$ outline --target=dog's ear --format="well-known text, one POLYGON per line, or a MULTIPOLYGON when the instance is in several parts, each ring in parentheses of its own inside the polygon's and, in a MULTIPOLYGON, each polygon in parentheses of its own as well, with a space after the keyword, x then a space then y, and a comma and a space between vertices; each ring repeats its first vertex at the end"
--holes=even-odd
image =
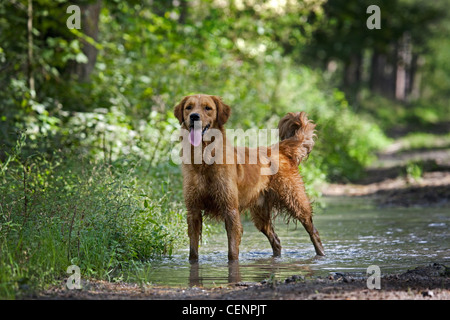
POLYGON ((183 113, 184 107, 184 105, 188 97, 189 96, 187 96, 183 98, 181 102, 174 107, 174 114, 177 119, 178 119, 180 124, 182 124, 184 121, 183 113))
POLYGON ((212 96, 210 97, 214 100, 217 110, 217 121, 219 126, 223 126, 227 121, 231 114, 231 107, 224 103, 223 102, 221 98, 217 96, 212 96))

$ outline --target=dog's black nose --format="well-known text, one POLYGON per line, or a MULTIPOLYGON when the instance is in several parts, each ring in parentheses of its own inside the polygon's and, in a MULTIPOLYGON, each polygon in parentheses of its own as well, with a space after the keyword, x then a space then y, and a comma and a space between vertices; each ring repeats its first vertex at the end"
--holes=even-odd
POLYGON ((197 113, 192 113, 191 115, 190 113, 190 118, 191 122, 194 122, 200 120, 200 115, 197 113))

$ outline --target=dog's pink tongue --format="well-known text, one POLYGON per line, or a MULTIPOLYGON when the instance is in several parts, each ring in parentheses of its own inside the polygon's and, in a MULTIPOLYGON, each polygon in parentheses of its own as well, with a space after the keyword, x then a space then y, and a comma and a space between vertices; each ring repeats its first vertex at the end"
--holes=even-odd
POLYGON ((202 129, 200 128, 191 128, 189 135, 189 140, 192 145, 196 147, 197 146, 201 143, 202 139, 202 129))

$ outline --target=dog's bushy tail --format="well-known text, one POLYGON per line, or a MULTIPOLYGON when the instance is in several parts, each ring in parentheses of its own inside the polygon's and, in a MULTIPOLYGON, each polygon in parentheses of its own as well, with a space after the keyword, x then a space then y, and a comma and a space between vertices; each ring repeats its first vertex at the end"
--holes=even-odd
POLYGON ((296 113, 289 113, 281 119, 278 126, 280 138, 280 148, 284 149, 284 153, 290 158, 298 164, 303 160, 306 160, 315 143, 314 138, 316 137, 315 130, 316 125, 310 120, 308 118, 306 112, 298 112, 296 113))

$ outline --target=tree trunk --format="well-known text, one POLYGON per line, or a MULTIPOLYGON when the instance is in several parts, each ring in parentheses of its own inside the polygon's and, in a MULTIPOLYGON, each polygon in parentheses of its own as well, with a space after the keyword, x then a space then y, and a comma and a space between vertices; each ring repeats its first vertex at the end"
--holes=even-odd
POLYGON ((355 54, 353 54, 350 59, 345 65, 344 76, 344 86, 347 88, 353 88, 358 85, 361 79, 361 73, 362 55, 359 53, 355 54))
POLYGON ((180 0, 180 15, 178 21, 181 24, 185 24, 187 18, 188 10, 188 4, 187 0, 180 0))
POLYGON ((386 54, 378 52, 379 51, 374 51, 372 55, 371 61, 370 82, 370 87, 371 91, 375 92, 384 96, 389 96, 389 83, 386 71, 387 67, 387 61, 386 54))
POLYGON ((36 93, 35 90, 34 72, 33 67, 33 35, 32 31, 33 27, 33 5, 32 0, 28 0, 27 11, 27 35, 28 39, 27 42, 28 49, 27 56, 27 75, 29 87, 31 98, 35 98, 36 93))
POLYGON ((371 60, 369 85, 372 92, 375 92, 383 96, 390 98, 395 98, 396 76, 395 70, 397 69, 395 55, 395 48, 390 50, 390 52, 382 53, 377 51, 373 51, 371 60), (390 59, 388 58, 394 56, 394 59, 390 59))
POLYGON ((372 53, 370 67, 369 83, 369 87, 372 92, 379 92, 379 84, 378 86, 379 80, 379 60, 380 54, 375 49, 372 53))
POLYGON ((411 86, 410 99, 415 100, 419 98, 420 98, 421 92, 421 86, 422 74, 420 70, 421 66, 423 66, 424 62, 424 58, 419 56, 420 55, 415 54, 413 57, 412 70, 413 70, 410 75, 411 77, 411 86))
MULTIPOLYGON (((85 35, 90 37, 96 41, 98 41, 99 20, 101 7, 101 0, 98 0, 93 3, 81 6, 80 5, 81 13, 81 30, 85 35)), ((87 63, 75 63, 74 73, 78 76, 79 81, 88 81, 91 74, 95 66, 98 51, 95 47, 84 40, 81 41, 83 45, 82 50, 88 59, 87 63)))
POLYGON ((408 88, 410 85, 410 75, 411 67, 410 69, 411 61, 411 40, 409 34, 405 33, 397 42, 396 47, 397 48, 396 53, 396 73, 395 94, 395 98, 400 101, 405 101, 407 97, 408 88))
POLYGON ((415 75, 417 71, 417 68, 418 54, 412 54, 410 66, 408 76, 408 85, 406 89, 407 91, 407 95, 409 96, 412 94, 414 86, 415 79, 415 75))
POLYGON ((345 64, 344 69, 344 86, 343 90, 345 91, 350 102, 352 103, 357 100, 359 90, 361 82, 362 60, 362 53, 356 53, 351 56, 349 61, 345 64))

